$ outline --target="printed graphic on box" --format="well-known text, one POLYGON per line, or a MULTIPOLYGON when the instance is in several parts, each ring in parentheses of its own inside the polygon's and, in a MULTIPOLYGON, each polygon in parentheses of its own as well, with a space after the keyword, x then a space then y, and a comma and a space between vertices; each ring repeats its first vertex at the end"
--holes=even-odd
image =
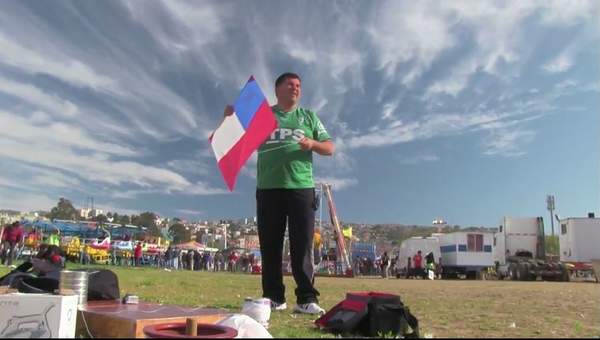
POLYGON ((48 321, 48 313, 55 308, 55 304, 51 303, 46 307, 42 313, 36 314, 14 316, 7 321, 6 326, 0 333, 0 338, 52 338, 52 333, 48 321))

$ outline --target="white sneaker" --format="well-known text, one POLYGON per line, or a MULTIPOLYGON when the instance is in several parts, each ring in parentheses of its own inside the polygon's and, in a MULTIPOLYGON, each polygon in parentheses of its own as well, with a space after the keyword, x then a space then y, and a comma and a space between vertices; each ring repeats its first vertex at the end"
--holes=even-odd
POLYGON ((325 313, 325 310, 318 305, 319 304, 312 302, 314 303, 300 304, 296 305, 294 308, 294 312, 308 314, 318 314, 320 315, 325 313))
POLYGON ((281 303, 276 303, 278 302, 271 301, 271 309, 276 311, 280 311, 285 310, 287 309, 287 305, 285 302, 281 303))

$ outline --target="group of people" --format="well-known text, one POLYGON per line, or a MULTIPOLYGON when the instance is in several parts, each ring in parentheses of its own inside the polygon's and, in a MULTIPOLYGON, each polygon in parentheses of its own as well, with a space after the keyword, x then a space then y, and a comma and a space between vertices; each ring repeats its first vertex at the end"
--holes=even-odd
POLYGON ((405 274, 406 278, 417 278, 415 277, 427 278, 430 272, 437 273, 440 268, 439 263, 437 267, 435 263, 435 258, 433 252, 429 252, 425 257, 425 264, 423 264, 423 258, 421 250, 418 251, 412 258, 410 257, 407 258, 407 265, 405 274))
MULTIPOLYGON (((114 247, 109 248, 109 263, 113 265, 128 266, 147 266, 177 270, 208 271, 252 272, 253 268, 257 265, 257 261, 253 253, 231 251, 226 253, 221 251, 217 252, 200 251, 193 249, 184 250, 169 246, 166 251, 159 251, 151 253, 143 251, 142 242, 136 241, 132 252, 123 252, 114 247)), ((36 245, 31 254, 35 254, 37 247, 43 244, 48 245, 60 246, 60 238, 55 231, 45 237, 36 227, 27 233, 20 222, 14 222, 4 226, 0 230, 1 239, 0 248, 0 257, 2 265, 11 266, 18 256, 21 249, 28 239, 33 237, 37 239, 36 245)), ((89 264, 93 262, 85 247, 81 247, 77 259, 80 264, 89 264)), ((63 264, 66 259, 66 254, 63 254, 63 264)), ((104 235, 99 239, 103 239, 108 235, 104 235)))
POLYGON ((113 248, 110 255, 110 261, 112 265, 131 266, 143 266, 161 268, 176 270, 209 271, 250 272, 257 262, 253 253, 238 252, 232 251, 225 253, 221 251, 216 252, 202 251, 194 249, 181 249, 169 246, 165 252, 143 253, 141 242, 137 242, 134 248, 133 257, 124 257, 122 253, 113 248))
POLYGON ((393 264, 395 263, 395 258, 390 259, 386 251, 378 258, 373 259, 369 257, 365 257, 355 256, 352 264, 354 276, 363 276, 380 275, 383 277, 388 277, 390 273, 390 268, 393 268, 393 264))
POLYGON ((136 262, 136 266, 145 265, 176 270, 207 271, 251 272, 256 262, 255 257, 253 253, 240 253, 232 251, 227 254, 221 251, 213 253, 206 251, 199 251, 194 249, 182 250, 175 247, 170 247, 163 253, 157 253, 152 255, 148 255, 136 262))
POLYGON ((387 252, 382 253, 380 257, 373 259, 366 257, 355 256, 352 264, 354 273, 357 276, 379 275, 384 278, 395 275, 399 277, 402 275, 406 278, 427 278, 429 270, 436 275, 441 269, 440 263, 436 265, 434 255, 431 251, 423 257, 422 251, 419 250, 412 256, 407 257, 406 268, 403 270, 398 268, 400 255, 398 254, 393 257, 389 256, 387 252))

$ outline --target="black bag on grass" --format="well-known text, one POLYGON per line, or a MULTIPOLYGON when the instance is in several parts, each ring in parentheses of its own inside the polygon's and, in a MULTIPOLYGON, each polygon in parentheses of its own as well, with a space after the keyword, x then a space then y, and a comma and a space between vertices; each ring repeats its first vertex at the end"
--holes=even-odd
POLYGON ((88 300, 113 300, 120 299, 120 295, 118 279, 115 273, 109 270, 103 270, 89 271, 88 282, 88 300))
MULTIPOLYGON (((81 270, 88 272, 88 294, 87 301, 102 300, 116 300, 120 299, 120 295, 118 279, 115 273, 110 270, 104 269, 94 270, 94 269, 81 270)), ((58 282, 60 281, 60 272, 54 272, 46 275, 45 277, 50 277, 54 279, 58 282)))
POLYGON ((347 293, 346 299, 342 301, 335 306, 324 315, 315 321, 315 324, 322 329, 336 334, 349 333, 372 337, 388 337, 419 338, 418 320, 410 312, 408 308, 402 302, 399 296, 391 294, 379 292, 355 292, 353 293, 347 293))
MULTIPOLYGON (((23 293, 48 293, 52 294, 56 292, 59 286, 60 280, 60 269, 56 267, 56 270, 36 274, 29 270, 37 265, 30 262, 25 262, 6 275, 0 278, 0 285, 7 285, 23 293)), ((101 300, 116 300, 120 299, 120 295, 118 279, 115 273, 109 270, 102 269, 100 270, 86 270, 88 273, 88 301, 101 300)))
POLYGON ((368 304, 364 301, 358 301, 347 299, 345 299, 332 308, 324 315, 314 322, 323 330, 337 334, 354 332, 359 324, 364 320, 368 313, 368 304))
POLYGON ((411 314, 409 309, 403 304, 399 296, 388 294, 378 294, 372 296, 368 304, 368 312, 367 316, 358 326, 358 331, 365 336, 374 337, 402 336, 404 338, 419 338, 418 320, 411 314))

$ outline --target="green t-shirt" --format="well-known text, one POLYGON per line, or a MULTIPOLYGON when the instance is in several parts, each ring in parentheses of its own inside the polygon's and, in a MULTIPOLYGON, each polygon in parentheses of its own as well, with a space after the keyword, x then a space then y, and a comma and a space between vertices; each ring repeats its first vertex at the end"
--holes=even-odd
POLYGON ((303 151, 297 142, 305 136, 320 142, 331 139, 329 135, 319 119, 314 112, 299 107, 289 112, 284 112, 272 107, 278 121, 278 127, 260 147, 258 151, 257 176, 257 189, 273 189, 278 188, 291 189, 310 188, 314 187, 312 160, 312 151, 303 151))

